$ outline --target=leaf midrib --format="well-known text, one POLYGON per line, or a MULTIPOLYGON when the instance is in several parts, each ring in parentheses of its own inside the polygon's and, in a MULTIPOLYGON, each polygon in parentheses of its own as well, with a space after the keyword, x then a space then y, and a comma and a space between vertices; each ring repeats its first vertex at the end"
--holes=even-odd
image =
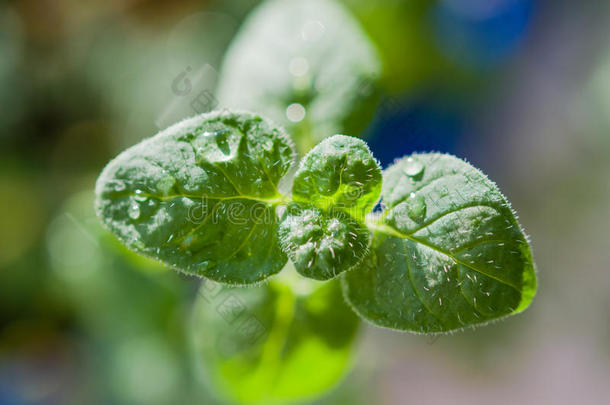
POLYGON ((154 198, 160 201, 165 201, 178 198, 187 198, 195 200, 200 199, 206 199, 223 201, 228 200, 248 200, 270 204, 272 205, 283 204, 290 202, 290 198, 278 192, 274 197, 268 198, 246 195, 225 196, 201 195, 193 195, 180 193, 163 196, 142 192, 138 193, 134 192, 128 192, 122 194, 121 198, 125 198, 122 196, 154 198))
POLYGON ((415 243, 420 244, 429 248, 448 257, 456 263, 472 270, 482 275, 495 280, 514 289, 520 293, 520 289, 516 286, 509 282, 501 279, 458 259, 451 253, 437 246, 415 237, 411 235, 405 234, 385 224, 377 222, 374 220, 367 218, 366 225, 371 229, 383 233, 387 235, 410 240, 415 243))

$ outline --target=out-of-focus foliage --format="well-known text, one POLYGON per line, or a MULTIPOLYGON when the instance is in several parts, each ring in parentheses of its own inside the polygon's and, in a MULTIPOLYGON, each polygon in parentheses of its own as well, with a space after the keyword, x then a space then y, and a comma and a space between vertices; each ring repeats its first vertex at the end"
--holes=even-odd
POLYGON ((590 148, 601 154, 610 155, 610 114, 607 113, 610 111, 610 52, 606 52, 609 54, 604 55, 600 58, 602 62, 593 73, 580 96, 581 96, 574 104, 570 117, 572 127, 583 136, 590 148))
POLYGON ((92 210, 93 194, 88 191, 74 195, 66 202, 60 214, 50 224, 46 237, 50 266, 54 274, 54 289, 62 292, 67 300, 75 306, 78 323, 93 347, 97 347, 101 355, 89 359, 85 372, 94 374, 105 392, 96 394, 109 402, 169 404, 180 398, 186 399, 197 390, 189 383, 189 370, 183 367, 187 353, 185 346, 184 325, 190 287, 159 263, 128 252, 99 223, 92 210))
POLYGON ((2 209, 0 209, 0 226, 2 230, 0 234, 0 266, 10 264, 31 248, 42 231, 47 209, 43 201, 38 181, 30 175, 17 172, 14 169, 0 174, 0 201, 2 201, 2 209))
POLYGON ((344 375, 351 362, 352 347, 359 321, 344 301, 338 281, 320 283, 300 278, 292 269, 288 268, 270 282, 259 287, 241 288, 226 287, 209 281, 203 282, 194 310, 192 322, 192 339, 197 355, 197 361, 203 371, 206 383, 220 396, 239 403, 254 404, 286 404, 315 398, 336 384, 338 379, 344 375))
POLYGON ((503 0, 491 2, 483 0, 410 0, 386 0, 382 2, 363 0, 344 0, 350 9, 359 17, 365 30, 377 45, 383 62, 384 70, 381 82, 384 91, 394 95, 428 86, 449 88, 465 92, 483 84, 495 67, 509 59, 521 43, 528 27, 534 0, 503 0))
POLYGON ((378 100, 376 82, 381 73, 379 58, 373 45, 347 10, 335 0, 269 0, 262 3, 247 19, 229 48, 222 68, 218 92, 221 105, 228 108, 243 108, 263 114, 284 126, 296 142, 298 151, 303 154, 324 138, 336 134, 361 135, 362 130, 369 124, 378 100))

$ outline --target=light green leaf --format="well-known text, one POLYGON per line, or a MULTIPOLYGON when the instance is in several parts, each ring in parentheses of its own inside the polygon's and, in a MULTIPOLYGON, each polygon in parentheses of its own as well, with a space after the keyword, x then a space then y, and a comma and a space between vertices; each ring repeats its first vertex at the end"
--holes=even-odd
POLYGON ((244 108, 262 113, 286 127, 297 143, 300 152, 306 152, 323 138, 338 133, 359 134, 369 124, 378 100, 378 92, 375 84, 381 70, 378 56, 374 46, 347 9, 338 2, 330 0, 271 0, 265 2, 250 14, 228 51, 221 71, 218 95, 221 104, 228 107, 244 108))
POLYGON ((356 138, 342 135, 336 135, 322 141, 306 155, 301 162, 293 182, 292 191, 294 201, 308 202, 324 210, 335 208, 349 212, 358 220, 363 221, 366 214, 372 210, 379 198, 382 186, 382 175, 381 170, 365 142, 356 138))
POLYGON ((346 274, 343 283, 345 296, 356 311, 364 318, 379 326, 425 333, 447 331, 482 323, 524 310, 532 301, 536 288, 536 277, 529 244, 508 202, 493 182, 475 168, 455 157, 439 154, 421 154, 400 160, 385 171, 382 198, 388 209, 379 217, 371 217, 368 222, 369 226, 377 231, 372 244, 372 251, 359 268, 346 274))
POLYGON ((333 210, 326 212, 309 204, 301 203, 295 203, 288 206, 279 230, 282 247, 300 274, 313 279, 324 280, 333 278, 342 272, 358 264, 367 253, 370 239, 369 231, 362 222, 357 221, 342 210, 333 210))
POLYGON ((364 223, 365 215, 372 210, 380 195, 382 174, 378 164, 363 141, 356 138, 340 135, 336 135, 324 140, 308 153, 302 161, 294 179, 292 188, 293 200, 300 203, 289 207, 280 227, 280 239, 283 247, 293 262, 298 272, 307 277, 322 280, 331 278, 357 265, 366 254, 370 238, 370 234, 364 223))
POLYGON ((286 259, 277 239, 277 225, 275 207, 286 199, 278 192, 277 185, 292 165, 294 153, 290 141, 282 131, 260 117, 250 113, 224 113, 214 112, 185 120, 126 150, 108 164, 101 174, 96 185, 96 210, 103 223, 130 249, 163 262, 181 271, 231 284, 246 284, 258 282, 277 272, 284 266, 286 259))
POLYGON ((191 336, 196 355, 196 360, 211 390, 224 399, 237 403, 268 404, 284 404, 314 399, 336 384, 349 368, 354 339, 359 321, 343 300, 338 282, 319 283, 296 277, 286 285, 281 278, 291 270, 284 270, 281 276, 264 285, 252 288, 232 288, 205 281, 200 290, 193 312, 191 336))

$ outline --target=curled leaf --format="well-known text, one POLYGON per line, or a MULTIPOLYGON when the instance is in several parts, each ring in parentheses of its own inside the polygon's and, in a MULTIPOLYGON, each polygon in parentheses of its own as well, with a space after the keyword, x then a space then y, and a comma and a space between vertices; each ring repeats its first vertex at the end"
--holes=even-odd
POLYGON ((301 203, 294 203, 288 207, 280 225, 279 233, 282 246, 300 274, 313 279, 324 280, 333 278, 342 272, 357 265, 367 253, 370 237, 369 232, 365 225, 357 221, 343 211, 339 210, 324 211, 309 204, 301 203))

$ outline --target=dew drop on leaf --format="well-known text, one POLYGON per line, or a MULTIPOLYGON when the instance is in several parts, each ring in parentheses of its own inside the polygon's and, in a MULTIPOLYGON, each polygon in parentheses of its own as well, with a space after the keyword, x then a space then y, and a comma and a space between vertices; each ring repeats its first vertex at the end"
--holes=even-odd
POLYGON ((205 260, 197 264, 200 270, 205 270, 209 269, 214 266, 215 263, 213 261, 205 260))
POLYGON ((174 177, 164 172, 164 176, 157 182, 157 188, 162 195, 168 195, 172 188, 173 188, 176 181, 174 177))
POLYGON ((424 168, 423 164, 411 157, 409 157, 406 161, 405 165, 403 170, 406 175, 412 177, 418 176, 423 170, 424 168))
POLYGON ((132 201, 128 209, 128 214, 130 218, 134 219, 138 219, 140 216, 140 208, 137 202, 136 201, 132 201))
POLYGON ((226 132, 226 130, 219 130, 217 131, 209 131, 203 132, 202 136, 209 138, 213 138, 218 136, 226 132))
POLYGON ((417 195, 412 192, 407 202, 407 211, 408 215, 412 220, 416 222, 420 222, 425 216, 427 207, 426 206, 425 198, 421 195, 417 195))

